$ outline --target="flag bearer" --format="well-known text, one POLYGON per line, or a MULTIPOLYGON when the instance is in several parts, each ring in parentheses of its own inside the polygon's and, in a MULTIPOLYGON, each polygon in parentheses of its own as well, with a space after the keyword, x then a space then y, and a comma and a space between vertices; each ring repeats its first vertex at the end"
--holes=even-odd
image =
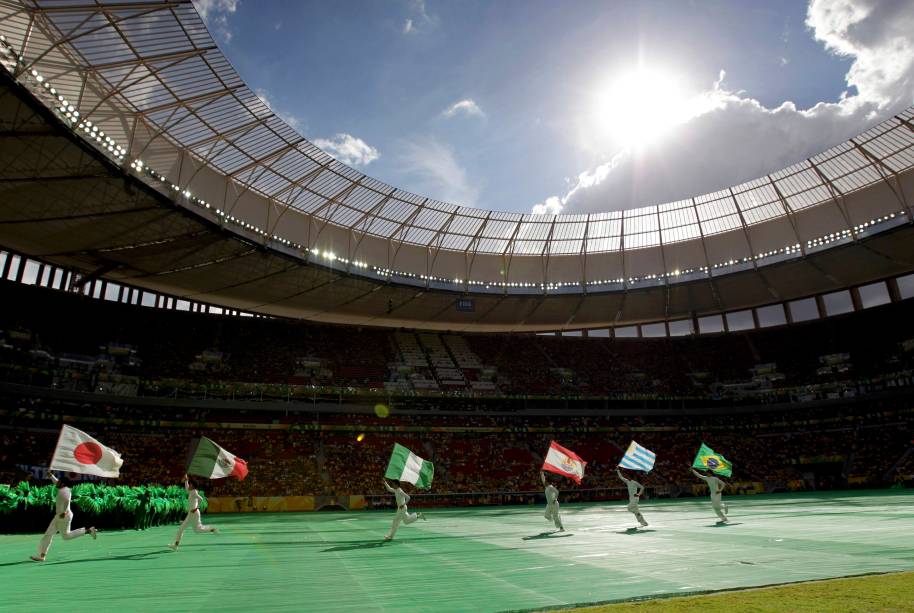
POLYGON ((541 470, 541 480, 545 488, 546 506, 544 517, 548 520, 553 521, 555 526, 559 532, 563 532, 564 528, 560 517, 558 497, 559 491, 552 483, 548 483, 546 479, 545 473, 541 470))
POLYGON ((399 481, 393 480, 395 487, 391 487, 386 478, 383 481, 385 487, 390 493, 394 494, 397 508, 389 533, 384 538, 385 541, 392 541, 395 535, 401 522, 408 525, 420 519, 426 520, 424 513, 409 513, 407 505, 410 500, 410 496, 406 493, 402 489, 399 481))
POLYGON ((55 515, 42 538, 38 547, 38 555, 29 556, 33 561, 40 562, 44 561, 48 550, 55 535, 59 532, 64 540, 69 540, 81 537, 87 533, 91 535, 93 539, 97 539, 97 530, 93 527, 70 530, 73 516, 70 505, 72 496, 69 479, 65 476, 58 478, 49 471, 50 480, 59 488, 56 495, 56 510, 55 515))
POLYGON ((633 479, 627 479, 617 467, 616 473, 626 486, 629 494, 629 502, 627 507, 628 511, 632 513, 639 522, 642 527, 649 526, 640 511, 639 506, 640 495, 643 495, 644 489, 643 485, 633 479))
POLYGON ((707 484, 709 488, 712 507, 719 518, 719 523, 724 523, 728 522, 727 514, 728 512, 728 505, 722 503, 722 490, 726 487, 726 483, 714 475, 713 471, 708 467, 707 475, 702 475, 691 468, 692 473, 707 484))
POLYGON ((185 518, 179 527, 174 544, 169 545, 170 550, 177 551, 184 532, 187 527, 193 526, 194 531, 199 533, 208 532, 216 534, 219 531, 214 527, 203 525, 201 520, 200 505, 203 499, 197 489, 195 482, 185 475, 184 486, 188 494, 188 512, 185 518))

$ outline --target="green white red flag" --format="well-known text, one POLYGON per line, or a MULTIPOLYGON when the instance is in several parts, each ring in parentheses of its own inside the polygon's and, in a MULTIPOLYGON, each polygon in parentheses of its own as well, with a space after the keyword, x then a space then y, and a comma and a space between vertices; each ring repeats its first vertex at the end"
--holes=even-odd
POLYGON ((190 475, 196 475, 212 479, 218 479, 228 477, 232 477, 242 480, 247 476, 248 472, 247 462, 222 448, 211 440, 205 437, 201 437, 192 443, 189 466, 186 472, 190 475))

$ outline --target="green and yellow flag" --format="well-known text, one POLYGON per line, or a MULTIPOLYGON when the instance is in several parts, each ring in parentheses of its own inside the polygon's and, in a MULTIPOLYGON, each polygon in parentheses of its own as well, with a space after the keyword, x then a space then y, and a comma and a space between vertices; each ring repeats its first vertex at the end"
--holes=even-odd
POLYGON ((702 442, 702 444, 694 460, 692 467, 697 469, 710 470, 714 473, 730 478, 732 474, 732 464, 721 455, 716 453, 702 442))

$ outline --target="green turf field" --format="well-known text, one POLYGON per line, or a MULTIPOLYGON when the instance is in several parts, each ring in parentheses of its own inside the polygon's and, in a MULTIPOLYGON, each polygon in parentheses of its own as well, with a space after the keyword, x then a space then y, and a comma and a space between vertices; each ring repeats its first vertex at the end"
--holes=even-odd
POLYGON ((894 492, 728 497, 732 524, 717 527, 707 499, 642 503, 642 509, 651 526, 639 532, 627 531, 635 522, 622 503, 563 506, 566 533, 552 533, 540 507, 509 507, 427 511, 428 520, 401 527, 396 542, 382 543, 391 518, 390 512, 223 515, 207 516, 204 521, 221 528, 220 535, 187 533, 179 553, 166 549, 176 529, 166 526, 142 532, 100 533, 97 542, 88 537, 69 542, 56 538, 45 564, 29 562, 39 535, 0 536, 0 573, 4 588, 3 611, 225 611, 495 611, 539 609, 765 585, 914 568, 914 492, 894 492))

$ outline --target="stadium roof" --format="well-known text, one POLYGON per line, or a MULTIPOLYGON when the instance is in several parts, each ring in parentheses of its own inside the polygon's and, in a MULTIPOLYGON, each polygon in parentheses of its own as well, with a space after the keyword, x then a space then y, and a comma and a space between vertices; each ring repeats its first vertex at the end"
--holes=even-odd
MULTIPOLYGON (((800 295, 911 270, 911 258, 886 251, 874 257, 872 235, 910 222, 914 158, 914 113, 911 108, 847 142, 786 169, 725 190, 645 208, 584 215, 525 215, 462 207, 406 192, 366 176, 325 154, 273 113, 243 81, 220 51, 190 1, 106 2, 0 0, 0 59, 17 83, 54 112, 54 120, 105 157, 107 176, 125 176, 166 197, 194 220, 191 225, 210 229, 189 243, 241 241, 300 264, 311 263, 376 292, 379 283, 411 286, 389 291, 444 290, 523 299, 564 295, 572 305, 587 295, 589 305, 597 302, 594 294, 665 293, 662 317, 800 295), (695 287, 694 281, 712 288, 713 300, 670 306, 670 287, 695 287), (836 259, 823 251, 848 246, 857 264, 833 274, 820 263, 836 259), (775 270, 810 269, 793 280, 801 288, 779 288, 775 270), (743 296, 720 296, 726 286, 746 285, 743 296), (731 275, 754 279, 737 284, 731 275)), ((168 283, 173 292, 207 294, 215 303, 236 299, 196 286, 207 278, 168 283)), ((137 244, 162 240, 154 224, 131 226, 137 244)), ((250 275, 237 251, 228 248, 217 264, 237 265, 237 275, 250 275)), ((616 322, 654 318, 658 313, 621 315, 621 307, 602 317, 616 322)), ((430 308, 396 324, 434 321, 441 308, 430 308)), ((106 219, 106 228, 123 232, 139 218, 106 219)), ((548 324, 562 327, 578 317, 563 307, 548 324)), ((285 313, 317 318, 311 308, 285 313)), ((123 262, 105 274, 128 274, 123 262)), ((339 310, 333 320, 354 321, 339 310)), ((7 245, 18 239, 0 235, 7 245)), ((49 245, 36 252, 54 253, 49 245)))

